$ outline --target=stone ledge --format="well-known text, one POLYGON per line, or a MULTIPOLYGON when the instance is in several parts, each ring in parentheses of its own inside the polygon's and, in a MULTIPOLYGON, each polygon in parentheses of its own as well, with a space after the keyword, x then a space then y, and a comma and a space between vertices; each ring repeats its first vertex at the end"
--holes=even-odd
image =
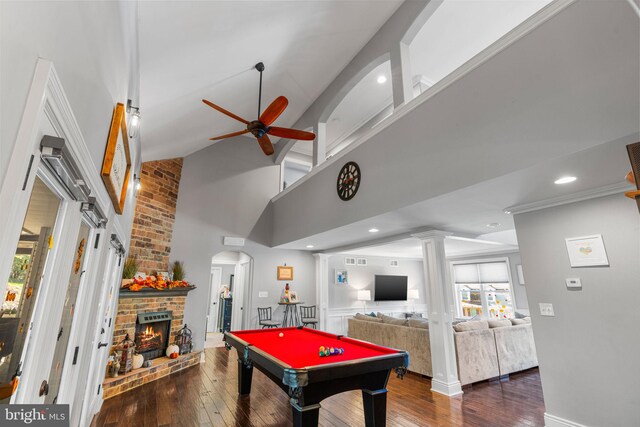
POLYGON ((103 383, 103 399, 107 399, 135 388, 147 383, 169 375, 200 363, 201 352, 193 352, 188 354, 182 355, 175 359, 171 359, 167 357, 163 357, 152 360, 152 366, 145 368, 140 368, 114 378, 108 377, 103 383))

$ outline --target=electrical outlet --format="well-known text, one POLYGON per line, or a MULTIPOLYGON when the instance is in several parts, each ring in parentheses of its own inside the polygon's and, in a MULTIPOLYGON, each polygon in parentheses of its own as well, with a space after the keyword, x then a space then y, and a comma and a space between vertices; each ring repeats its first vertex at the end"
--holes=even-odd
POLYGON ((259 292, 259 297, 262 298, 267 298, 268 296, 268 292, 264 291, 260 291, 262 292, 259 292))
POLYGON ((555 316, 553 306, 551 303, 539 303, 540 315, 543 316, 555 316))

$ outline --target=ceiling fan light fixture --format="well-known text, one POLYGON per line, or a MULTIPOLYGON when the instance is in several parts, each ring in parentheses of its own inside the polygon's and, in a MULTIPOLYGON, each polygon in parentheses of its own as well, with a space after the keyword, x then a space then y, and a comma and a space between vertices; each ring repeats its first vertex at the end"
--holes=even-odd
POLYGON ((387 81, 387 77, 384 75, 379 75, 377 79, 377 83, 382 84, 383 84, 387 81))

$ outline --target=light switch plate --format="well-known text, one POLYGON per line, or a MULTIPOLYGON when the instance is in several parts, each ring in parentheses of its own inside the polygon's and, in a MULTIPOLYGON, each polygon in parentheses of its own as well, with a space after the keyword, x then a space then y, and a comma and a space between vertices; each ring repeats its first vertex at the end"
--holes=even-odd
POLYGON ((268 296, 268 292, 264 291, 260 292, 259 293, 259 297, 262 298, 267 298, 268 296))
POLYGON ((567 288, 582 288, 581 282, 580 278, 567 278, 565 280, 567 288))
POLYGON ((539 303, 540 315, 543 316, 555 316, 553 306, 551 303, 539 303))

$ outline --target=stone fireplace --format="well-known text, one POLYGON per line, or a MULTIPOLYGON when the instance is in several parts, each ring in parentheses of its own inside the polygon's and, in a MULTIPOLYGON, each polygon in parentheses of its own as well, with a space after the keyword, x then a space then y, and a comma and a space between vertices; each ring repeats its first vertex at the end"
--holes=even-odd
POLYGON ((169 310, 160 312, 154 312, 138 314, 135 326, 135 339, 136 351, 143 356, 145 360, 151 360, 165 355, 165 350, 169 344, 169 340, 171 328, 172 314, 169 310))

